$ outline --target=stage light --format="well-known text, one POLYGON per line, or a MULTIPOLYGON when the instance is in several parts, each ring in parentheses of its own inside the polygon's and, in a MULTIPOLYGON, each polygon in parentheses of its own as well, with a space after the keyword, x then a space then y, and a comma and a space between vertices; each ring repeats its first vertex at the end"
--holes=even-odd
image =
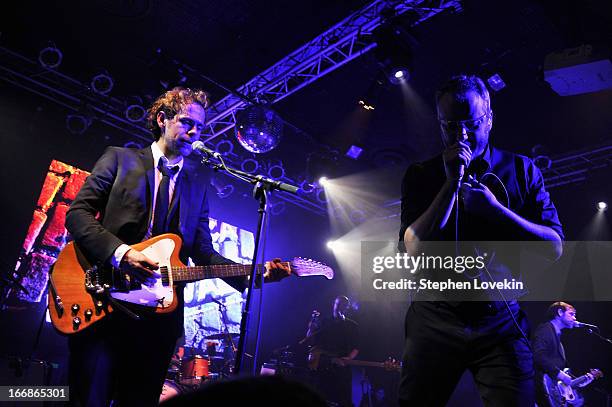
POLYGON ((391 69, 391 73, 388 77, 388 79, 392 84, 397 85, 408 80, 410 75, 409 76, 409 72, 408 68, 403 67, 401 68, 397 68, 397 67, 391 69))
POLYGON ((351 146, 347 151, 345 155, 348 157, 353 159, 356 160, 359 158, 363 151, 363 149, 355 145, 351 145, 351 146))
POLYGON ((127 106, 124 112, 124 114, 127 120, 134 123, 139 122, 145 119, 147 112, 145 108, 139 103, 134 103, 127 106))
POLYGON ((38 60, 41 65, 42 66, 49 69, 55 69, 62 63, 63 55, 61 51, 53 45, 50 45, 39 52, 38 60))
POLYGON ((215 151, 219 152, 221 155, 226 156, 232 154, 233 152, 234 145, 233 144, 230 140, 220 140, 215 146, 215 151))
POLYGON ((364 222, 367 218, 367 216, 366 212, 360 209, 354 209, 349 212, 349 218, 352 223, 357 224, 364 222))
POLYGON ((229 183, 225 184, 216 176, 212 177, 210 182, 217 194, 218 198, 224 199, 230 196, 234 192, 235 188, 233 184, 229 183))
POLYGON ((273 179, 277 180, 283 178, 285 175, 285 171, 281 163, 277 164, 275 164, 270 166, 268 169, 268 176, 273 179))
POLYGON ((380 68, 384 72, 387 79, 391 84, 398 85, 408 80, 410 76, 410 67, 412 63, 412 48, 418 44, 416 40, 406 29, 392 21, 392 16, 390 18, 374 30, 373 34, 376 44, 375 55, 379 63, 380 68))
POLYGON ((106 95, 111 92, 113 88, 114 82, 111 76, 104 72, 101 72, 93 77, 90 83, 91 89, 96 93, 102 95, 106 95))
POLYGON ((66 128, 71 134, 76 135, 82 135, 89 127, 91 123, 91 119, 83 114, 78 113, 76 114, 68 114, 66 117, 65 124, 66 128))
POLYGON ((261 105, 252 105, 237 113, 235 131, 236 137, 239 142, 247 151, 258 154, 268 152, 276 148, 282 138, 284 122, 276 112, 267 106, 261 105))
POLYGON ((257 160, 251 158, 247 158, 241 163, 241 167, 242 171, 249 173, 255 173, 259 168, 259 164, 257 160))
POLYGON ((318 183, 321 187, 324 187, 329 181, 327 177, 324 176, 319 178, 318 183))
POLYGON ((286 203, 283 201, 279 201, 275 203, 270 205, 270 213, 274 216, 276 216, 282 214, 286 209, 286 203))
POLYGON ((305 180, 300 183, 300 189, 302 193, 308 194, 312 193, 315 189, 315 185, 307 180, 305 180))
POLYGON ((365 110, 373 110, 375 109, 374 105, 369 102, 364 98, 363 98, 357 103, 365 110))
POLYGON ((598 211, 602 212, 607 210, 608 208, 608 204, 605 202, 603 201, 599 201, 596 206, 598 211))
POLYGON ((328 249, 333 250, 338 247, 338 242, 336 241, 331 240, 327 242, 326 245, 328 249))
POLYGON ((493 91, 497 92, 506 87, 505 83, 499 74, 494 74, 487 79, 487 81, 490 87, 493 91))

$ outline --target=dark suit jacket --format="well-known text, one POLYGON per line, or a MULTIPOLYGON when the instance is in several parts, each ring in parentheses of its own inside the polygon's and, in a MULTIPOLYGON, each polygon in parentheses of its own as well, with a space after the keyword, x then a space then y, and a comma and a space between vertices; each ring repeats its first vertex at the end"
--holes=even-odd
POLYGON ((543 373, 548 374, 551 378, 555 379, 559 371, 567 367, 567 362, 561 351, 561 344, 553 326, 549 321, 538 326, 534 334, 532 342, 533 344, 534 360, 539 379, 543 373))
MULTIPOLYGON (((142 241, 146 233, 151 217, 155 175, 151 146, 139 150, 115 147, 108 147, 97 163, 70 207, 66 217, 66 226, 75 241, 91 261, 108 263, 116 248, 123 243, 132 244, 142 241)), ((189 256, 199 265, 232 263, 214 251, 208 223, 208 214, 207 187, 209 183, 209 171, 198 163, 186 158, 176 184, 177 191, 170 206, 171 227, 170 232, 177 233, 184 240, 180 256, 184 263, 189 256)), ((227 281, 238 289, 244 288, 244 279, 227 281)))

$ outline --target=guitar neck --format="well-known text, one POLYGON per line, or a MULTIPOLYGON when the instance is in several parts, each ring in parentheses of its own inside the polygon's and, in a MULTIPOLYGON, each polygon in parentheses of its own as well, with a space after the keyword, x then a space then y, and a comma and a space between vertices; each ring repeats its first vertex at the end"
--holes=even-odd
POLYGON ((348 365, 358 366, 371 367, 385 367, 385 364, 382 362, 367 361, 355 360, 349 360, 344 362, 348 365))
MULTIPOLYGON (((572 384, 571 385, 572 387, 581 385, 583 383, 590 379, 589 378, 588 374, 585 374, 572 380, 572 384)), ((591 374, 593 377, 593 379, 596 379, 602 376, 601 372, 598 370, 593 370, 592 369, 591 374)))
MULTIPOLYGON (((222 264, 220 265, 194 266, 188 267, 172 267, 172 277, 174 282, 192 282, 204 279, 237 277, 250 275, 251 265, 235 264, 222 264)), ((263 265, 259 264, 256 267, 258 276, 265 269, 263 265)), ((289 262, 282 263, 288 267, 289 267, 289 262)))

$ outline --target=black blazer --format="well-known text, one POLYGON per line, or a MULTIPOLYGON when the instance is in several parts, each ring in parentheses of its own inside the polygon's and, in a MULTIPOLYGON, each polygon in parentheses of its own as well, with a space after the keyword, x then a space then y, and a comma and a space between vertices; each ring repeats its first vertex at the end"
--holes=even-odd
POLYGON ((544 373, 555 379, 559 371, 567 367, 567 362, 561 351, 561 343, 551 322, 547 322, 539 325, 535 331, 532 342, 533 345, 534 359, 536 370, 540 375, 544 373))
MULTIPOLYGON (((67 212, 66 227, 75 240, 90 260, 108 263, 116 248, 122 244, 134 244, 143 240, 151 219, 155 174, 151 146, 139 150, 115 147, 108 147, 100 158, 67 212)), ((170 208, 170 216, 178 219, 171 228, 171 232, 179 234, 184 241, 179 257, 184 261, 190 256, 197 265, 232 263, 214 251, 208 223, 208 213, 207 188, 210 179, 209 170, 193 160, 185 159, 183 167, 177 180, 178 193, 173 198, 170 208)))

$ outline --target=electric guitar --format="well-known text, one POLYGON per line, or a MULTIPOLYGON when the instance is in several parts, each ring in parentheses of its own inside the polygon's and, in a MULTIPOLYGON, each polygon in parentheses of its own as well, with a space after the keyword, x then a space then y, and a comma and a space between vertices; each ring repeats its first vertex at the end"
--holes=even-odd
MULTIPOLYGON (((603 377, 603 373, 598 369, 591 369, 589 373, 576 378, 572 380, 570 385, 567 385, 561 381, 551 379, 546 373, 543 377, 544 385, 545 390, 550 402, 553 407, 568 406, 574 406, 579 407, 583 405, 584 400, 580 395, 577 390, 573 388, 590 380, 594 380, 598 378, 603 377)), ((569 369, 562 370, 569 375, 569 369)))
MULTIPOLYGON (((251 265, 231 264, 187 267, 178 259, 182 242, 181 238, 174 234, 164 234, 131 246, 158 263, 161 278, 155 279, 155 284, 150 286, 138 284, 130 280, 129 275, 118 269, 90 264, 74 242, 68 243, 60 253, 50 276, 49 293, 49 311, 53 325, 60 333, 71 334, 82 331, 119 308, 137 319, 141 313, 167 313, 175 310, 178 302, 176 294, 175 283, 187 283, 204 279, 246 276, 250 274, 251 265), (138 307, 126 307, 125 303, 136 305, 138 307)), ((296 258, 289 262, 283 262, 283 266, 289 275, 307 276, 320 275, 332 280, 334 274, 333 270, 325 265, 309 259, 296 258)), ((261 265, 257 265, 258 275, 264 269, 261 265)))
POLYGON ((308 355, 307 365, 309 370, 314 371, 327 368, 332 365, 343 366, 355 366, 370 367, 383 368, 388 371, 392 371, 399 372, 401 368, 401 363, 390 357, 385 362, 367 361, 361 360, 340 358, 335 356, 331 357, 330 356, 335 355, 316 347, 311 349, 308 355))

